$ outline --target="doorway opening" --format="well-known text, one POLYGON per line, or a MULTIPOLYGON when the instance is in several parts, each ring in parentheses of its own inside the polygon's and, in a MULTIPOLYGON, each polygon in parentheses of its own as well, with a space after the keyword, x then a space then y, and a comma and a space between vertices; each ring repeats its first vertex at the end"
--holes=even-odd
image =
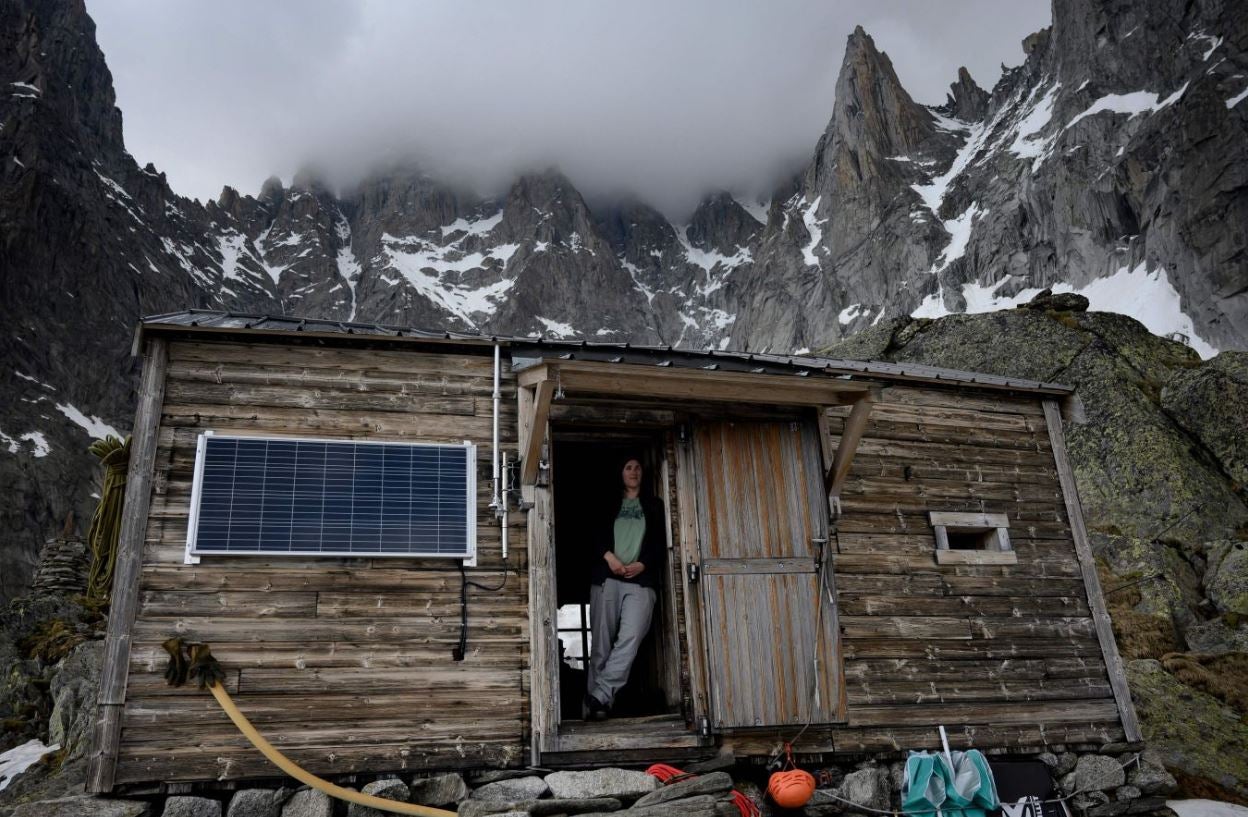
MULTIPOLYGON (((554 513, 560 721, 566 724, 581 721, 593 643, 590 589, 596 555, 594 538, 603 527, 601 516, 614 512, 613 505, 621 487, 619 464, 625 456, 639 456, 643 466, 642 495, 658 498, 670 509, 671 496, 665 464, 665 432, 622 434, 617 430, 597 434, 582 428, 562 432, 553 428, 554 513)), ((669 529, 663 564, 645 567, 661 573, 651 626, 634 662, 627 685, 617 694, 610 720, 680 716, 682 709, 682 659, 673 612, 673 593, 678 592, 674 581, 669 529)))

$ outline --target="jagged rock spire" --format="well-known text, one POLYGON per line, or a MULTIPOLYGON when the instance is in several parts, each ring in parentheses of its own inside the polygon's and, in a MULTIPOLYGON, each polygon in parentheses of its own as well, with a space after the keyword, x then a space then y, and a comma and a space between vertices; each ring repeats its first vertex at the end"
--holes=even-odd
POLYGON ((957 82, 951 83, 947 104, 954 117, 962 121, 973 122, 982 120, 987 113, 991 95, 977 84, 972 77, 966 67, 959 67, 957 82))

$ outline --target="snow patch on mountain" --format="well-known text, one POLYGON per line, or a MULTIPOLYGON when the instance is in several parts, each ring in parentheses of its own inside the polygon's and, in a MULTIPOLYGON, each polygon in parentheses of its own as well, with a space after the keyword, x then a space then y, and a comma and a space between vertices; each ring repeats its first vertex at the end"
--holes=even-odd
POLYGON ((91 437, 97 439, 102 439, 109 435, 121 438, 124 437, 119 431, 96 416, 88 416, 74 406, 67 403, 63 404, 57 403, 56 408, 71 421, 80 427, 91 437))
POLYGON ((1133 117, 1147 113, 1155 113, 1169 106, 1182 97, 1190 83, 1185 83, 1182 87, 1164 99, 1160 99, 1160 94, 1147 91, 1139 91, 1126 94, 1109 94, 1095 101, 1086 109, 1071 119, 1064 129, 1069 129, 1085 118, 1105 112, 1133 117))
POLYGON ((357 312, 357 286, 362 270, 362 265, 354 253, 351 244, 352 233, 349 223, 340 212, 335 227, 336 234, 341 245, 335 258, 338 272, 349 288, 351 297, 351 305, 348 320, 355 320, 357 312))
MULTIPOLYGON (((1018 124, 1015 139, 1008 149, 1020 158, 1033 158, 1032 172, 1036 172, 1050 153, 1055 138, 1045 138, 1037 135, 1048 125, 1052 117, 1054 103, 1061 86, 1060 82, 1054 84, 1044 95, 1029 108, 1018 124)), ((1032 90, 1029 101, 1034 98, 1038 88, 1032 90)))
POLYGON ((17 454, 21 452, 25 442, 31 443, 33 449, 30 454, 36 458, 46 457, 51 449, 43 433, 36 431, 24 433, 15 438, 0 430, 0 447, 12 454, 17 454))
POLYGON ((441 226, 441 232, 444 237, 459 232, 463 232, 465 237, 470 236, 487 235, 503 220, 504 210, 500 209, 494 216, 469 221, 461 216, 449 225, 441 226))
POLYGON ((693 245, 690 241, 687 234, 689 226, 676 227, 676 235, 684 250, 686 260, 690 263, 701 268, 709 273, 718 266, 731 270, 739 265, 752 262, 753 258, 748 247, 738 246, 736 251, 732 256, 728 256, 714 250, 703 250, 693 245))
POLYGON ((946 269, 955 261, 964 256, 971 236, 974 221, 983 215, 987 214, 987 210, 981 211, 978 203, 973 202, 963 213, 951 220, 943 222, 943 226, 950 236, 950 240, 930 270, 932 274, 938 273, 946 269))
MULTIPOLYGON (((1220 351, 1198 335, 1190 317, 1183 313, 1180 295, 1171 283, 1164 268, 1158 267, 1150 271, 1143 261, 1133 268, 1125 266, 1108 276, 1096 279, 1079 288, 1062 281, 1050 287, 1054 293, 1076 293, 1089 299, 1089 310, 1122 314, 1134 318, 1154 334, 1182 339, 1205 360, 1212 357, 1220 351)), ((1025 288, 1012 295, 998 295, 999 290, 1010 280, 1008 276, 987 287, 972 281, 961 286, 966 314, 993 312, 1027 304, 1042 289, 1034 287, 1025 288)), ((910 315, 916 318, 937 318, 952 314, 944 302, 943 285, 935 293, 927 296, 910 315)))
POLYGON ((804 261, 807 266, 822 266, 815 254, 815 249, 819 246, 823 236, 822 226, 828 219, 817 219, 816 215, 823 196, 819 196, 803 211, 802 219, 811 240, 801 248, 804 261))
POLYGON ((536 320, 542 324, 546 330, 545 334, 561 338, 571 337, 577 334, 575 329, 569 324, 540 316, 535 316, 536 320))

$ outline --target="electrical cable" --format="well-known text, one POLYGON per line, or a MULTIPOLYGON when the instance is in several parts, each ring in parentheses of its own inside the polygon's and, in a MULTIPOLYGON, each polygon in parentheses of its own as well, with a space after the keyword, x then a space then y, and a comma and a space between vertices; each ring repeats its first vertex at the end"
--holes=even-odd
POLYGON ((234 703, 228 693, 220 683, 214 681, 209 690, 230 719, 243 735, 271 762, 289 776, 332 797, 378 810, 418 817, 455 817, 456 812, 386 799, 340 787, 308 772, 285 756, 260 734, 234 703))

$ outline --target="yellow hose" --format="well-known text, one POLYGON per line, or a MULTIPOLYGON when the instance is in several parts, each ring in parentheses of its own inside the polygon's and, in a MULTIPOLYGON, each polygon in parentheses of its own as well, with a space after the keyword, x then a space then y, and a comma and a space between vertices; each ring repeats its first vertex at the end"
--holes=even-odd
POLYGON ((311 787, 321 791, 332 797, 383 811, 420 817, 458 817, 456 812, 381 798, 341 787, 331 783, 308 772, 286 757, 262 736, 235 705, 228 693, 220 683, 214 682, 209 689, 219 704, 234 724, 265 757, 288 775, 311 787))

